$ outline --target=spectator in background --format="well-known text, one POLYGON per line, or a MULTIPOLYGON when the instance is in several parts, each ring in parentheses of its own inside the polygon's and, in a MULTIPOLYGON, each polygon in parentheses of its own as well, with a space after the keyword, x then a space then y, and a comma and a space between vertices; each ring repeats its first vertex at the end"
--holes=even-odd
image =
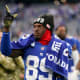
MULTIPOLYGON (((66 41, 68 43, 72 46, 72 57, 73 59, 72 60, 71 59, 69 60, 69 68, 70 68, 69 73, 71 73, 73 71, 71 68, 74 66, 74 65, 77 70, 79 70, 80 68, 79 67, 80 67, 80 65, 77 65, 79 61, 79 52, 78 52, 78 48, 76 47, 77 45, 76 45, 76 41, 74 40, 74 38, 70 37, 67 36, 67 28, 66 25, 63 24, 61 24, 56 28, 56 31, 55 31, 56 35, 62 40, 66 41), (74 64, 73 63, 74 62, 74 64), (72 64, 71 63, 72 63, 72 64)), ((69 80, 75 80, 75 79, 78 80, 77 78, 74 77, 74 78, 73 77, 71 78, 71 75, 69 76, 69 80), (72 79, 73 78, 73 79, 72 79)), ((79 45, 79 44, 78 44, 79 45)), ((76 75, 76 74, 75 75, 76 75)))

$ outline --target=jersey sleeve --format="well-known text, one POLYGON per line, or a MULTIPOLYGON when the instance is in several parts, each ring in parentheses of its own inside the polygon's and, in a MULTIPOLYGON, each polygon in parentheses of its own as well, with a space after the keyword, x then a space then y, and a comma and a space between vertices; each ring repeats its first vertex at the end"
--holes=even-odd
POLYGON ((53 53, 49 53, 49 54, 46 58, 46 64, 45 62, 46 67, 50 69, 54 72, 55 72, 60 75, 66 78, 67 78, 68 74, 68 59, 69 51, 67 46, 65 42, 61 45, 59 52, 57 53, 56 54, 53 50, 53 53))
POLYGON ((28 37, 30 36, 23 36, 16 41, 12 41, 11 44, 11 49, 23 49, 24 48, 26 44, 28 44, 27 40, 28 42, 28 37))
POLYGON ((31 43, 32 41, 33 43, 34 37, 33 39, 33 35, 31 35, 28 37, 23 37, 21 38, 17 41, 15 41, 11 42, 10 39, 10 32, 6 33, 7 32, 3 32, 3 34, 1 42, 1 50, 2 54, 6 55, 4 56, 9 56, 11 53, 13 48, 14 49, 24 49, 24 48, 29 46, 31 43))
POLYGON ((25 35, 21 37, 18 41, 15 41, 11 42, 11 49, 24 49, 24 48, 29 46, 34 40, 33 34, 27 34, 29 35, 25 35))

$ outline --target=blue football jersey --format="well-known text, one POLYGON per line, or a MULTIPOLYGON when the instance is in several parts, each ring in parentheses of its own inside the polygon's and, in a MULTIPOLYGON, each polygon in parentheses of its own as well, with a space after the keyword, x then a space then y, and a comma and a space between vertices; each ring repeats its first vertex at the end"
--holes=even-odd
MULTIPOLYGON (((8 48, 8 49, 3 45, 4 49, 3 47, 3 50, 6 48, 6 50, 10 49, 23 49, 24 54, 23 54, 22 58, 23 56, 24 65, 25 69, 24 80, 64 80, 63 75, 66 79, 67 78, 68 70, 68 48, 65 42, 55 38, 54 35, 48 45, 43 45, 40 43, 36 41, 35 40, 33 35, 29 35, 31 36, 21 38, 17 41, 12 42, 11 41, 10 48, 8 48), (55 73, 56 73, 62 76, 62 77, 58 79, 54 74, 55 73), (50 60, 47 58, 50 57, 50 60), (48 63, 50 62, 50 64, 46 64, 48 63), (53 65, 54 63, 54 67, 53 65), (54 61, 51 61, 52 60, 54 61)), ((6 35, 6 38, 1 39, 4 41, 4 39, 8 38, 7 37, 6 35)))
POLYGON ((72 37, 68 37, 64 39, 66 40, 65 41, 69 43, 72 47, 75 45, 76 45, 76 48, 80 54, 80 41, 72 37))
POLYGON ((80 54, 80 41, 74 38, 73 39, 75 40, 76 46, 77 49, 80 54))
POLYGON ((75 41, 74 38, 70 37, 67 37, 67 39, 66 37, 64 41, 68 42, 71 46, 74 46, 75 45, 75 41))
POLYGON ((46 56, 48 55, 47 51, 47 47, 49 46, 44 46, 38 42, 33 42, 31 45, 32 47, 29 47, 28 50, 26 48, 25 53, 23 59, 24 60, 25 70, 25 80, 54 80, 54 76, 52 71, 45 68, 45 64, 46 56), (34 45, 36 47, 33 47, 34 45))

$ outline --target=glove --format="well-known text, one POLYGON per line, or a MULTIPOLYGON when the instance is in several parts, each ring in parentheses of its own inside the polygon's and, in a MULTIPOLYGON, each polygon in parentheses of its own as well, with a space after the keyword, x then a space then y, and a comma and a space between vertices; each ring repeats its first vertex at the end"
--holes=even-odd
POLYGON ((8 27, 6 28, 10 27, 13 21, 18 15, 17 13, 15 14, 11 14, 10 10, 7 5, 5 6, 6 10, 6 15, 4 19, 4 27, 8 27))

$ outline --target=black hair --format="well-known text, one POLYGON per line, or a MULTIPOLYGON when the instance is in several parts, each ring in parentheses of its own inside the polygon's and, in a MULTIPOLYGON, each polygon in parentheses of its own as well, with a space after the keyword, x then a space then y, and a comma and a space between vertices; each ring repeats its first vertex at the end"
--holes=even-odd
POLYGON ((57 31, 59 27, 64 27, 66 31, 67 34, 68 30, 68 29, 66 25, 62 24, 58 25, 55 29, 55 31, 57 31))

